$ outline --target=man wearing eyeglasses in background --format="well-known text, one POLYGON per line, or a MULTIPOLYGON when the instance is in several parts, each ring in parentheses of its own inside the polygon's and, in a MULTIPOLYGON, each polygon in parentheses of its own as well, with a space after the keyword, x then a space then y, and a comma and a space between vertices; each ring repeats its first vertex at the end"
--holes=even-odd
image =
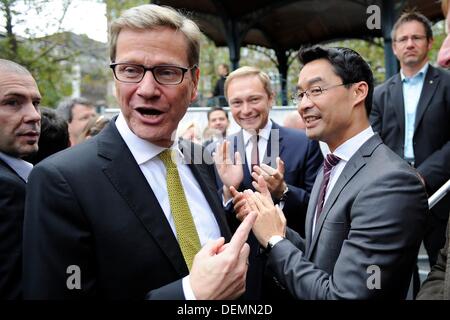
MULTIPOLYGON (((29 299, 73 299, 88 298, 121 299, 233 299, 244 293, 249 247, 245 242, 255 216, 251 215, 243 222, 227 246, 222 245, 231 238, 221 203, 215 188, 214 167, 206 164, 190 164, 191 154, 181 152, 185 148, 192 150, 192 145, 174 143, 172 139, 178 124, 192 101, 196 98, 199 75, 198 65, 201 33, 195 23, 173 9, 151 5, 144 5, 126 10, 111 26, 111 67, 114 73, 117 99, 122 112, 98 135, 41 163, 31 174, 25 221, 24 254, 24 298, 29 299)), ((204 150, 193 150, 200 154, 204 150)))
MULTIPOLYGON (((375 89, 373 106, 370 118, 374 131, 379 133, 385 144, 414 167, 421 176, 426 186, 429 197, 449 179, 450 167, 450 72, 430 66, 428 55, 433 43, 433 38, 430 21, 419 12, 408 12, 401 15, 393 27, 392 36, 394 52, 400 63, 401 71, 375 89)), ((446 195, 431 211, 427 218, 426 228, 424 238, 424 245, 429 257, 430 266, 435 265, 438 252, 445 244, 445 233, 450 207, 450 195, 446 195)), ((416 280, 416 290, 418 285, 416 280)))
MULTIPOLYGON (((444 248, 439 251, 436 265, 433 266, 416 299, 429 300, 450 300, 450 218, 449 220, 446 233, 447 235, 446 244, 444 248)), ((446 18, 445 25, 446 23, 446 28, 447 36, 440 49, 438 57, 438 64, 444 68, 450 68, 450 0, 442 0, 442 9, 443 13, 446 18)), ((450 179, 450 172, 447 172, 447 179, 450 179)))

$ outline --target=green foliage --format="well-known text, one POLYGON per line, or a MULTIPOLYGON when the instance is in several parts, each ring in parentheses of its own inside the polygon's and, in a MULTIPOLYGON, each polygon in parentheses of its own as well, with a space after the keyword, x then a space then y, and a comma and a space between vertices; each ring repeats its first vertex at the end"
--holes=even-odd
MULTIPOLYGON (((27 68, 33 75, 38 83, 39 89, 43 97, 42 105, 54 107, 59 100, 63 97, 71 94, 72 89, 70 80, 67 75, 71 73, 71 64, 76 56, 73 52, 69 54, 63 52, 57 42, 52 41, 45 37, 38 38, 33 36, 28 29, 28 37, 19 37, 14 31, 14 23, 24 23, 15 7, 18 1, 14 0, 1 0, 0 4, 5 20, 5 26, 6 34, 4 39, 0 40, 0 57, 17 62, 27 68)), ((39 13, 46 1, 25 1, 24 3, 39 13)))

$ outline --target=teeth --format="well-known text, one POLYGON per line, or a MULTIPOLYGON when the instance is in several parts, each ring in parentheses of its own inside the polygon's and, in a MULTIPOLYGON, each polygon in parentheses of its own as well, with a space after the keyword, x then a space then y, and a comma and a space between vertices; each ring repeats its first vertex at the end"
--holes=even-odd
POLYGON ((308 123, 315 120, 319 119, 319 118, 314 116, 310 116, 310 117, 305 118, 306 122, 308 123))

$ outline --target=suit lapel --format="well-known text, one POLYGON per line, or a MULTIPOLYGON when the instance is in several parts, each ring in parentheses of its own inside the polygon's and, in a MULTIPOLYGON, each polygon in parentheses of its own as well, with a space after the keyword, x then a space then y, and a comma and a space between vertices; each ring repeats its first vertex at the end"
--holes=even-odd
MULTIPOLYGON (((375 135, 364 143, 348 161, 330 193, 325 203, 321 214, 316 224, 314 234, 308 252, 307 257, 310 258, 317 242, 325 220, 330 210, 336 202, 340 194, 346 185, 350 182, 366 163, 367 161, 366 157, 370 157, 377 146, 383 142, 378 135, 375 135)), ((323 172, 321 172, 321 181, 323 178, 323 172)), ((314 217, 315 206, 312 215, 314 217)), ((317 205, 317 197, 315 202, 317 205)), ((320 190, 320 184, 318 188, 320 190)), ((311 224, 312 224, 312 217, 311 224)))
POLYGON ((212 175, 209 170, 207 165, 203 163, 198 164, 191 159, 196 159, 188 152, 184 152, 184 150, 191 150, 195 154, 203 154, 203 150, 200 145, 198 146, 192 144, 189 148, 186 141, 182 141, 180 144, 180 148, 185 158, 187 164, 197 181, 207 201, 208 202, 217 222, 222 235, 228 243, 231 237, 231 233, 225 218, 225 214, 222 203, 218 197, 216 190, 216 185, 212 175))
POLYGON ((276 157, 280 156, 282 158, 282 154, 284 149, 283 140, 284 136, 280 126, 272 121, 272 127, 267 144, 266 152, 265 152, 262 163, 264 163, 276 169, 276 157))
POLYGON ((430 101, 434 94, 439 84, 440 79, 438 73, 430 64, 427 73, 425 77, 423 86, 417 108, 415 120, 415 129, 416 131, 425 112, 429 105, 430 101))
POLYGON ((138 165, 134 159, 130 151, 118 133, 113 119, 108 127, 104 129, 105 132, 99 138, 99 156, 104 157, 111 160, 103 170, 113 186, 126 202, 132 211, 141 222, 150 235, 158 244, 163 252, 179 274, 184 275, 189 272, 186 265, 177 241, 160 205, 151 188, 148 184, 138 165))
POLYGON ((405 113, 404 109, 403 88, 401 78, 399 73, 393 80, 390 86, 390 94, 391 98, 387 101, 391 101, 391 107, 394 108, 401 134, 404 134, 405 124, 405 113))
POLYGON ((312 189, 308 206, 306 218, 305 223, 305 235, 306 239, 307 256, 309 256, 311 246, 312 238, 312 229, 314 217, 318 201, 320 191, 320 187, 324 178, 323 173, 323 165, 317 175, 314 185, 312 189))
POLYGON ((14 169, 1 159, 0 160, 0 166, 2 166, 7 170, 8 170, 24 183, 26 183, 26 182, 14 169))

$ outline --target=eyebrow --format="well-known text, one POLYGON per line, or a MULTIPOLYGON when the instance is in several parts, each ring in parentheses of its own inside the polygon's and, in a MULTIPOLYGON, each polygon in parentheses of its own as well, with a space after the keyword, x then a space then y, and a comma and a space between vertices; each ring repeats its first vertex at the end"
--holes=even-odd
MULTIPOLYGON (((27 95, 19 92, 8 92, 3 96, 4 100, 6 98, 27 98, 27 95)), ((31 97, 32 100, 37 100, 41 101, 42 97, 39 95, 34 95, 34 93, 31 97)))
MULTIPOLYGON (((316 77, 315 77, 307 81, 307 85, 310 86, 318 82, 324 81, 322 80, 324 79, 319 76, 318 76, 316 77)), ((297 90, 303 89, 302 88, 302 87, 296 86, 297 90)))

